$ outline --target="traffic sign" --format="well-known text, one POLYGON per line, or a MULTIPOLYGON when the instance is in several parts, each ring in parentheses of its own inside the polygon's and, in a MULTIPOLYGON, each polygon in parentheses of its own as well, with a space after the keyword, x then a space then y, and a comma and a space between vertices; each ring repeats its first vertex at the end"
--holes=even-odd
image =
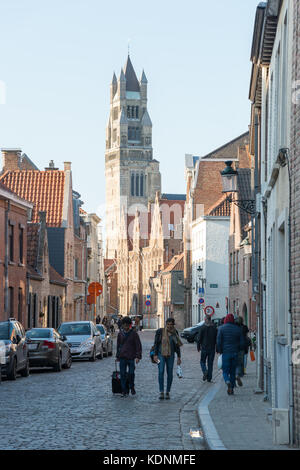
POLYGON ((146 306, 150 306, 151 305, 151 301, 149 300, 148 299, 145 303, 146 306))
POLYGON ((89 285, 88 290, 89 294, 99 296, 101 294, 102 294, 103 289, 101 284, 97 282, 93 282, 89 285))
POLYGON ((214 308, 211 306, 206 306, 204 310, 205 314, 209 316, 212 316, 215 312, 214 308))
POLYGON ((198 303, 200 304, 204 304, 205 302, 204 298, 199 298, 198 303))

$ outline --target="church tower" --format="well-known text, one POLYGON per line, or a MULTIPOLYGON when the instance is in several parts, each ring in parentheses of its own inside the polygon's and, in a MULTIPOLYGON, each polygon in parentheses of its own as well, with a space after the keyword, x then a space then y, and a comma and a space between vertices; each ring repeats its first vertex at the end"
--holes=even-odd
POLYGON ((147 212, 149 200, 153 202, 157 191, 161 192, 161 177, 159 169, 159 162, 153 158, 152 139, 152 123, 147 108, 147 88, 148 84, 146 76, 143 70, 140 80, 138 80, 128 54, 127 62, 118 79, 114 73, 110 88, 110 114, 106 131, 105 173, 106 181, 106 259, 116 259, 120 224, 120 215, 123 207, 126 214, 134 216, 138 207, 139 212, 147 212))

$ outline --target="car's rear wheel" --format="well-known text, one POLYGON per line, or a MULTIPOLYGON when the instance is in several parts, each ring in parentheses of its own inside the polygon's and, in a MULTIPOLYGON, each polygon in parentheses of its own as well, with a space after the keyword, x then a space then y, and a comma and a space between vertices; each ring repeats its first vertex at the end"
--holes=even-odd
POLYGON ((10 380, 16 380, 17 374, 17 362, 16 358, 13 358, 11 365, 9 368, 7 375, 7 378, 10 380))
POLYGON ((187 340, 189 343, 193 343, 194 342, 194 338, 187 338, 187 340))
POLYGON ((20 373, 22 377, 28 377, 30 373, 29 368, 29 360, 27 359, 25 368, 20 371, 20 373))
POLYGON ((53 368, 55 372, 60 372, 62 369, 62 358, 60 353, 58 359, 58 360, 56 365, 53 368))

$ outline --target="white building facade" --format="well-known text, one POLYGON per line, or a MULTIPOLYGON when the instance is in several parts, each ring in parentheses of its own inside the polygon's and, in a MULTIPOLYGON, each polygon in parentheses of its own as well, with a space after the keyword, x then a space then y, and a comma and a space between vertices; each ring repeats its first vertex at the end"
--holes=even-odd
POLYGON ((211 319, 223 318, 226 314, 227 302, 229 292, 228 244, 230 216, 205 216, 197 219, 192 223, 192 323, 193 325, 203 320, 205 314, 204 307, 211 306, 215 309, 211 319), (199 303, 200 298, 204 299, 204 303, 199 303))

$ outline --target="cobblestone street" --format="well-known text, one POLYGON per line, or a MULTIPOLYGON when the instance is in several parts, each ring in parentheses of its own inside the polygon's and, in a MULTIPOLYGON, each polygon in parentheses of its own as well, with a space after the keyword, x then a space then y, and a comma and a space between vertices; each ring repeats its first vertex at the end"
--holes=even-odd
POLYGON ((154 337, 154 331, 143 331, 140 335, 143 346, 143 360, 136 366, 136 387, 137 395, 122 398, 118 395, 113 396, 111 390, 111 375, 114 368, 114 356, 93 362, 73 362, 71 369, 56 373, 51 370, 31 371, 31 375, 27 378, 18 377, 15 382, 4 379, 0 387, 0 401, 6 405, 1 409, 0 426, 0 440, 2 449, 98 449, 193 450, 204 449, 203 440, 190 437, 190 429, 198 429, 197 406, 203 392, 207 390, 208 383, 203 385, 196 344, 184 344, 182 350, 182 364, 184 379, 178 379, 175 372, 170 401, 158 401, 157 367, 149 361, 149 353, 154 337), (14 425, 17 416, 19 425, 14 425))

